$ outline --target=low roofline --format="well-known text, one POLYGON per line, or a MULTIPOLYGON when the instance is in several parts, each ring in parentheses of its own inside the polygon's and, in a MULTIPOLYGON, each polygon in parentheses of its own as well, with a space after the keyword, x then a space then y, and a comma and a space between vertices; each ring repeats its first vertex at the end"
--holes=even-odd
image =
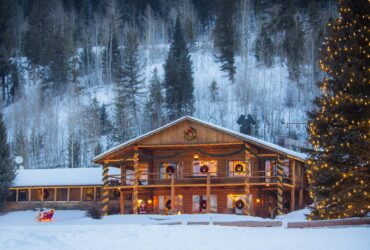
POLYGON ((278 153, 287 155, 287 156, 303 162, 307 159, 307 155, 305 154, 290 150, 272 143, 264 141, 260 139, 247 135, 225 128, 218 125, 214 124, 189 116, 184 116, 163 126, 146 133, 116 146, 94 157, 92 161, 95 163, 99 163, 103 158, 109 154, 113 153, 123 148, 134 145, 137 142, 152 135, 164 130, 181 122, 185 120, 189 120, 194 122, 217 130, 239 138, 245 141, 259 146, 264 148, 278 153))

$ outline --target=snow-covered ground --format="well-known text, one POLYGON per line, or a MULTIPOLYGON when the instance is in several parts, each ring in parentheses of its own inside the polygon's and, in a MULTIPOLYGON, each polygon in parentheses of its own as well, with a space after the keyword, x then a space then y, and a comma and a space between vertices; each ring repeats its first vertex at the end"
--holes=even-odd
MULTIPOLYGON (((95 220, 84 217, 84 211, 58 210, 55 215, 54 222, 48 223, 40 223, 33 221, 37 213, 33 211, 11 212, 0 217, 0 249, 86 249, 123 249, 127 250, 158 249, 194 250, 199 249, 278 249, 298 249, 302 250, 309 249, 347 249, 366 250, 370 249, 370 227, 350 227, 303 229, 288 229, 284 227, 270 228, 246 228, 238 227, 186 225, 188 221, 229 221, 252 220, 264 220, 259 218, 242 216, 213 214, 209 215, 183 215, 169 216, 147 215, 118 215, 105 217, 101 220, 95 220), (157 225, 172 222, 182 222, 182 225, 157 225)), ((297 221, 302 221, 307 210, 302 210, 278 218, 284 222, 292 220, 297 221)))

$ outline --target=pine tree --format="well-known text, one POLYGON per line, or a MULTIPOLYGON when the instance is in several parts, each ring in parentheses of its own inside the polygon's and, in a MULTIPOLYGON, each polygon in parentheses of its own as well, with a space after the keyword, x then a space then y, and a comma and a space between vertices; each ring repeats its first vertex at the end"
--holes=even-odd
POLYGON ((216 60, 221 63, 221 71, 226 72, 230 81, 234 83, 236 71, 235 62, 235 50, 237 47, 236 30, 234 16, 237 1, 219 0, 217 15, 216 23, 214 33, 214 45, 218 52, 216 56, 216 60))
POLYGON ((138 41, 137 34, 131 30, 127 35, 125 42, 125 46, 123 52, 122 69, 120 79, 117 81, 119 86, 123 91, 125 95, 127 115, 133 122, 131 129, 136 135, 140 132, 139 127, 140 100, 140 99, 144 94, 143 87, 144 89, 144 80, 142 76, 142 72, 143 68, 140 64, 139 60, 138 47, 139 46, 138 41))
POLYGON ((155 68, 152 77, 150 81, 149 93, 149 97, 145 108, 146 116, 148 119, 149 125, 148 123, 147 130, 152 130, 161 126, 162 126, 165 120, 164 113, 164 97, 162 91, 162 84, 159 78, 157 68, 155 68))
POLYGON ((194 91, 191 62, 189 52, 183 36, 179 17, 176 20, 173 40, 164 66, 165 72, 164 86, 166 91, 166 107, 168 111, 168 116, 169 120, 173 120, 185 115, 192 115, 194 111, 194 91))
POLYGON ((370 156, 369 152, 370 144, 369 136, 370 132, 369 122, 370 118, 369 98, 370 94, 368 63, 368 53, 365 52, 368 45, 369 36, 366 30, 370 11, 370 7, 367 0, 356 1, 340 0, 340 15, 337 20, 329 24, 329 38, 326 39, 320 63, 322 69, 327 75, 320 84, 322 95, 315 100, 317 108, 309 114, 310 120, 309 127, 310 141, 314 147, 310 154, 308 162, 308 174, 310 186, 310 194, 316 201, 309 218, 314 219, 330 219, 366 215, 370 210, 370 156))
POLYGON ((3 120, 3 116, 1 112, 0 115, 0 208, 1 208, 5 199, 8 190, 14 179, 16 174, 15 170, 15 166, 13 164, 10 154, 10 147, 8 143, 7 142, 7 133, 5 125, 3 120))
POLYGON ((219 88, 217 83, 215 79, 213 79, 213 81, 211 83, 209 87, 210 97, 210 101, 214 103, 215 102, 219 101, 219 88))
POLYGON ((81 148, 80 137, 72 133, 69 137, 68 140, 67 147, 67 151, 68 167, 71 168, 76 168, 81 167, 81 148))
POLYGON ((116 82, 122 75, 122 71, 121 73, 122 67, 121 69, 122 64, 122 60, 121 53, 115 32, 113 32, 112 45, 112 59, 111 66, 112 70, 113 82, 116 82))
POLYGON ((15 134, 15 138, 14 143, 15 141, 14 147, 16 156, 21 156, 23 159, 24 164, 25 168, 28 168, 28 142, 27 138, 22 129, 17 129, 16 133, 15 134))
POLYGON ((110 146, 116 145, 125 141, 132 137, 132 121, 128 118, 127 111, 127 103, 126 94, 124 90, 124 89, 117 87, 115 91, 116 93, 114 106, 114 110, 113 114, 114 116, 113 131, 112 136, 110 140, 110 146))

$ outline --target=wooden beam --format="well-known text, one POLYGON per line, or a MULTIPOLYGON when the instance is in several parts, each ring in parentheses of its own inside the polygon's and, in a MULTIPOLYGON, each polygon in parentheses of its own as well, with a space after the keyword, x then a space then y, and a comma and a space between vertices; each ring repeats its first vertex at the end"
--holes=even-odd
POLYGON ((274 157, 274 158, 278 157, 278 154, 257 154, 258 157, 274 157))
POLYGON ((303 206, 303 190, 304 192, 303 188, 300 188, 299 191, 299 208, 301 209, 303 206))
POLYGON ((282 215, 284 214, 283 205, 283 188, 284 190, 283 179, 284 173, 283 166, 283 162, 281 158, 279 157, 278 156, 277 165, 277 174, 278 178, 277 195, 277 209, 278 215, 282 215))
POLYGON ((16 202, 18 202, 19 198, 19 191, 20 190, 16 189, 16 202))
POLYGON ((296 161, 291 159, 289 160, 292 161, 291 167, 292 181, 292 186, 293 186, 291 190, 291 211, 294 211, 295 209, 295 194, 296 178, 296 173, 295 169, 296 167, 295 165, 296 161))
POLYGON ((295 188, 291 188, 291 196, 290 205, 291 211, 294 211, 295 209, 295 188))
POLYGON ((137 210, 138 202, 138 188, 140 176, 139 161, 139 151, 138 146, 135 145, 134 148, 134 180, 132 200, 132 204, 133 214, 138 214, 138 208, 137 210))
POLYGON ((84 201, 83 200, 83 189, 84 188, 80 187, 80 202, 84 201))
POLYGON ((41 202, 45 201, 44 200, 44 188, 41 188, 41 202))
POLYGON ((31 199, 31 188, 29 188, 28 191, 28 200, 30 203, 31 199))
POLYGON ((206 213, 210 213, 211 209, 209 208, 211 208, 211 204, 210 199, 211 201, 211 188, 210 183, 211 185, 211 180, 210 173, 207 173, 207 177, 206 194, 206 213))
POLYGON ((58 200, 57 199, 57 188, 54 188, 54 201, 58 200))
POLYGON ((67 201, 70 201, 70 187, 68 187, 67 190, 67 201))
POLYGON ((94 195, 93 200, 94 201, 96 201, 96 192, 97 194, 96 189, 98 187, 94 186, 93 197, 94 195))
POLYGON ((246 168, 245 173, 246 171, 245 178, 245 190, 246 202, 244 211, 245 215, 251 215, 250 200, 250 186, 249 181, 250 183, 250 178, 248 177, 252 176, 252 171, 250 163, 251 157, 250 149, 251 151, 250 145, 246 144, 245 145, 244 158, 246 166, 246 168))
POLYGON ((175 175, 173 172, 171 175, 171 214, 174 215, 175 213, 175 175))
POLYGON ((120 189, 120 214, 124 214, 124 193, 122 189, 120 189))

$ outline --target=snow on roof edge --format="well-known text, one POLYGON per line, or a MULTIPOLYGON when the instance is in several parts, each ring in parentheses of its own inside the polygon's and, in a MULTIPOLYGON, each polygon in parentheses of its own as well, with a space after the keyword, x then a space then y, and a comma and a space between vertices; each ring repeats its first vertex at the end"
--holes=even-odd
POLYGON ((219 130, 248 141, 254 143, 258 144, 267 148, 273 151, 278 151, 294 157, 304 161, 308 158, 306 154, 294 151, 266 141, 238 132, 232 130, 209 122, 204 121, 200 119, 189 116, 185 116, 166 124, 163 126, 148 132, 144 134, 127 141, 112 148, 94 157, 92 161, 96 162, 106 155, 114 152, 124 147, 132 144, 137 141, 141 140, 149 136, 161 131, 178 123, 182 121, 187 119, 206 126, 219 130))

